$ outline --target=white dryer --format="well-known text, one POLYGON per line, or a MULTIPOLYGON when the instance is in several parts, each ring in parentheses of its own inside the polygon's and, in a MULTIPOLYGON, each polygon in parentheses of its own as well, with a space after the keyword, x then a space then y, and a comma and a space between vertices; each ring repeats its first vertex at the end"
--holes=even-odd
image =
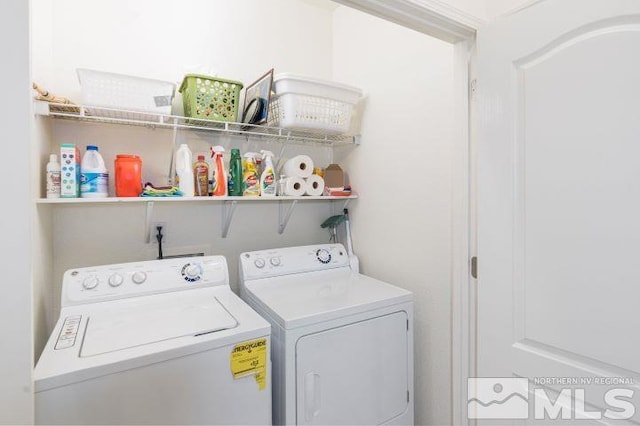
POLYGON ((267 348, 270 344, 270 325, 230 290, 226 259, 220 255, 129 263, 74 269, 64 273, 60 317, 35 368, 35 415, 37 424, 269 424, 271 420, 270 360, 267 348))
POLYGON ((411 292, 352 271, 346 250, 340 243, 275 249, 240 254, 240 282, 241 296, 272 324, 273 400, 274 424, 320 425, 325 424, 360 425, 393 424, 413 424, 413 303, 411 292))

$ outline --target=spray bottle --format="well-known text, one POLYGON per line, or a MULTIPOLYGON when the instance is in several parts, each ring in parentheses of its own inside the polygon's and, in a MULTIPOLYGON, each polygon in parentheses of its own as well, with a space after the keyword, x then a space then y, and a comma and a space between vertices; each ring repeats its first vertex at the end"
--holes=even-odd
POLYGON ((276 188, 277 184, 275 175, 275 171, 273 163, 273 158, 274 154, 270 151, 265 150, 261 150, 262 157, 264 161, 264 165, 262 173, 260 179, 260 195, 267 197, 272 197, 276 196, 276 188))
POLYGON ((260 196, 260 181, 256 162, 256 158, 259 154, 253 152, 249 152, 244 154, 243 165, 243 196, 260 196))
POLYGON ((223 160, 223 154, 226 150, 221 146, 215 146, 211 148, 211 156, 213 160, 213 196, 227 196, 227 184, 226 173, 223 160))

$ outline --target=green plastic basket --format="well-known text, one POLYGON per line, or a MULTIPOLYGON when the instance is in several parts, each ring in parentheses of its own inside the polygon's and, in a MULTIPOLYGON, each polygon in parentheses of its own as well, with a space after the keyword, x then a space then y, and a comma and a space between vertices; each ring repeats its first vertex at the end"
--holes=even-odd
POLYGON ((188 117, 200 119, 230 122, 237 121, 239 98, 240 92, 243 87, 242 83, 236 81, 196 74, 186 74, 179 90, 183 97, 184 114, 188 117))

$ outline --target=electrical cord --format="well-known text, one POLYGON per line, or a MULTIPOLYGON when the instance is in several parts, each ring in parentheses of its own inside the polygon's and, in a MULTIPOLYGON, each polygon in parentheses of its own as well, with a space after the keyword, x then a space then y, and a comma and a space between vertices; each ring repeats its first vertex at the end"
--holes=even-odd
POLYGON ((163 259, 162 242, 163 237, 162 230, 162 226, 156 226, 157 234, 156 233, 156 238, 158 242, 158 259, 163 259))

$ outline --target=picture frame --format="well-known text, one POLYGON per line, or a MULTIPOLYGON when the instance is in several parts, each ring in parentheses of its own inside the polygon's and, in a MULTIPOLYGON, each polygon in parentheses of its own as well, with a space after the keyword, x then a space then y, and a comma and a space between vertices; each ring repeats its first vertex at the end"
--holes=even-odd
POLYGON ((270 98, 272 89, 274 69, 272 68, 247 87, 245 91, 244 103, 241 122, 246 124, 257 125, 263 124, 267 122, 270 98))

